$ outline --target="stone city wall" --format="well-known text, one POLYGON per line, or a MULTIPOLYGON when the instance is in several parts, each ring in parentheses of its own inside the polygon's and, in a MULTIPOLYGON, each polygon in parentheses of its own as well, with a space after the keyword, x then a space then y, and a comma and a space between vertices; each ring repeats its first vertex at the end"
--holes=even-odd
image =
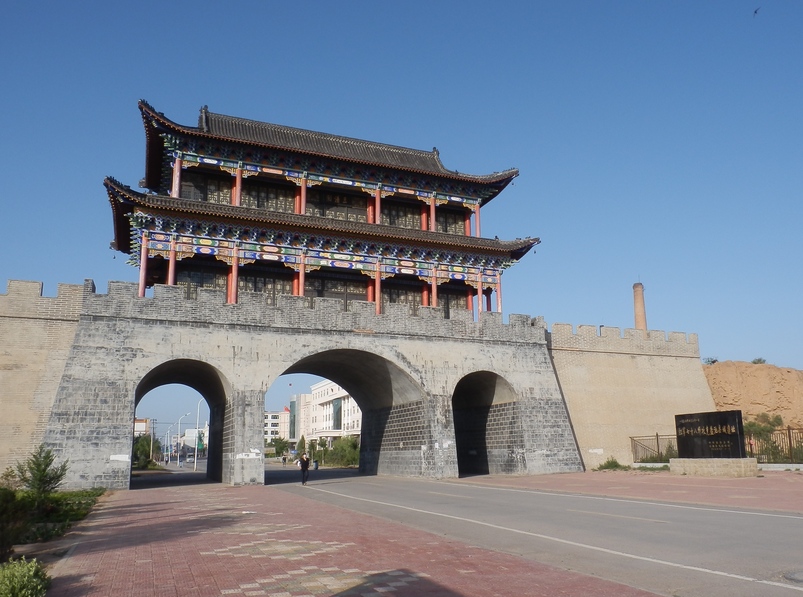
POLYGON ((0 419, 0 471, 25 458, 42 441, 53 403, 75 335, 84 294, 87 290, 86 286, 59 284, 57 297, 42 297, 42 283, 12 280, 8 282, 6 294, 0 294, 0 337, 2 341, 0 348, 0 405, 2 409, 0 419))
POLYGON ((618 328, 580 325, 575 332, 570 324, 553 324, 549 337, 549 347, 560 386, 568 408, 582 458, 587 469, 596 468, 612 456, 621 464, 632 464, 631 436, 675 435, 674 415, 695 412, 707 412, 716 410, 700 361, 697 334, 629 329, 622 331, 618 328))

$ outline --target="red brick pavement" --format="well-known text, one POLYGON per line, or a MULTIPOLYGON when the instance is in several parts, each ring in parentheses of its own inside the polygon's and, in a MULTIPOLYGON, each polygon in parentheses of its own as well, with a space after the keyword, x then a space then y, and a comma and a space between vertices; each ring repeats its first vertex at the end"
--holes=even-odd
MULTIPOLYGON (((501 595, 551 596, 645 596, 651 593, 449 540, 442 537, 282 492, 272 487, 234 487, 207 484, 190 487, 169 487, 115 492, 104 496, 92 515, 62 541, 70 550, 49 569, 54 582, 48 595, 65 597, 94 596, 104 597, 258 595, 284 597, 376 595, 458 597, 501 595)), ((477 477, 453 482, 491 484, 540 490, 762 508, 803 512, 803 475, 796 473, 770 473, 755 479, 716 479, 671 476, 667 473, 611 473, 599 472, 531 477, 477 477)))

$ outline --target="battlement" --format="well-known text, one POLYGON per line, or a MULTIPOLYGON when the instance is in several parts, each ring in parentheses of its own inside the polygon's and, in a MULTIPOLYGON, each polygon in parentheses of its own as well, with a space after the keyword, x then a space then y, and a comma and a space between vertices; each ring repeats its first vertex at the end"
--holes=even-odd
POLYGON ((469 310, 455 310, 445 319, 443 307, 419 307, 417 316, 412 316, 407 305, 389 304, 384 314, 376 315, 374 302, 352 301, 347 311, 340 299, 302 297, 286 295, 278 296, 278 305, 269 304, 263 293, 239 292, 238 304, 226 304, 225 290, 199 288, 197 300, 185 299, 183 288, 177 286, 155 285, 152 297, 139 298, 137 283, 109 281, 107 294, 97 294, 93 280, 86 280, 83 285, 59 284, 58 297, 42 297, 42 284, 38 282, 9 281, 7 294, 0 296, 0 314, 20 318, 67 318, 76 320, 81 316, 104 318, 112 317, 182 323, 248 326, 402 335, 493 340, 508 342, 546 343, 546 327, 543 318, 523 315, 510 315, 508 324, 503 323, 501 313, 483 311, 476 322, 469 310))
POLYGON ((619 327, 579 325, 575 333, 572 324, 556 323, 547 335, 548 346, 552 350, 616 353, 625 354, 691 357, 699 358, 698 334, 688 334, 681 332, 671 332, 667 335, 663 330, 651 330, 625 329, 623 334, 619 327))
POLYGON ((84 297, 88 294, 95 293, 94 283, 88 279, 83 285, 58 284, 57 297, 43 297, 43 283, 32 281, 8 280, 7 285, 7 290, 5 294, 0 294, 0 316, 52 320, 65 320, 78 321, 84 297))

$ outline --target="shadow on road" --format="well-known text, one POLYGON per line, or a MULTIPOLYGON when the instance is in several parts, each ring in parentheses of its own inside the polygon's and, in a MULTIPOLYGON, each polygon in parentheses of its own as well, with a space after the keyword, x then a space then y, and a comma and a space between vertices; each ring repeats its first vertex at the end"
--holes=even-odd
MULTIPOLYGON (((267 466, 265 472, 265 485, 279 485, 286 484, 301 483, 301 471, 294 465, 287 464, 287 467, 275 466, 267 466)), ((360 476, 359 470, 355 468, 320 468, 317 470, 310 470, 308 483, 312 484, 322 481, 327 481, 349 479, 356 478, 360 476)))

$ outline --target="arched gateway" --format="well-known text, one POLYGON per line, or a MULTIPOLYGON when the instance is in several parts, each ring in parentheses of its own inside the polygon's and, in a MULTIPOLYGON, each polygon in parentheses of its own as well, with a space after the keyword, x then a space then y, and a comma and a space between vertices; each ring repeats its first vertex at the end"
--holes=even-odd
POLYGON ((582 465, 547 347, 543 321, 513 314, 506 326, 502 321, 502 273, 539 242, 536 237, 506 241, 480 236, 480 211, 519 174, 515 169, 480 176, 445 169, 437 151, 421 151, 221 115, 202 108, 197 127, 179 125, 140 101, 146 136, 146 170, 141 193, 108 177, 105 182, 114 222, 113 248, 127 254, 139 271, 139 283, 110 283, 107 294, 98 294, 90 281, 74 296, 81 300, 67 309, 75 325, 43 440, 71 462, 68 486, 128 487, 131 425, 136 404, 147 391, 170 382, 195 388, 210 404, 210 477, 231 484, 263 482, 263 396, 280 374, 307 372, 329 378, 348 390, 363 410, 360 466, 363 472, 444 477, 481 472, 536 473, 581 470, 582 465))
POLYGON ((547 351, 543 320, 513 314, 505 325, 499 313, 483 313, 476 322, 468 311, 447 320, 442 308, 424 307, 411 317, 405 305, 389 305, 385 313, 377 315, 372 302, 354 301, 347 312, 339 299, 282 296, 274 307, 260 293, 242 292, 236 305, 227 305, 223 290, 202 289, 196 299, 187 300, 180 288, 157 284, 153 297, 138 298, 136 284, 112 282, 107 294, 97 294, 89 281, 84 287, 76 326, 43 440, 63 458, 71 459, 67 486, 128 487, 132 421, 137 401, 151 389, 169 383, 182 383, 197 390, 211 407, 209 477, 230 484, 263 483, 263 422, 265 390, 283 373, 314 373, 328 378, 345 387, 363 409, 360 467, 363 473, 442 477, 483 472, 530 474, 583 470, 564 402, 547 351))

